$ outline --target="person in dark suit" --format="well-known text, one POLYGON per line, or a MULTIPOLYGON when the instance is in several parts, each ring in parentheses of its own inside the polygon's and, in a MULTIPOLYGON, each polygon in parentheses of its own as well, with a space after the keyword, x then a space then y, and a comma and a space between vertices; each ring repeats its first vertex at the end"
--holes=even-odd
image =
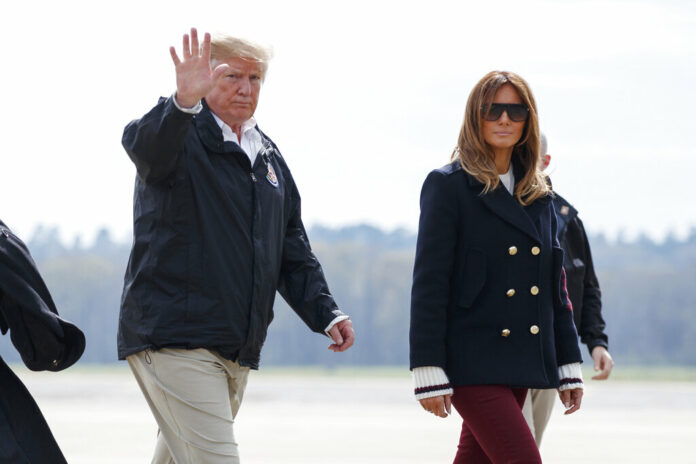
POLYGON ((451 163, 428 174, 421 193, 421 210, 412 289, 410 341, 410 364, 415 380, 415 393, 423 408, 440 417, 448 416, 452 404, 464 420, 455 463, 542 462, 521 410, 528 388, 557 389, 568 414, 580 409, 583 390, 577 334, 565 284, 562 253, 557 240, 557 221, 552 204, 553 195, 545 176, 538 168, 539 130, 535 101, 528 85, 522 78, 512 72, 494 71, 481 78, 469 96, 459 138, 451 163))
MULTIPOLYGON (((592 358, 596 374, 591 378, 595 380, 607 380, 614 366, 614 362, 608 350, 608 337, 605 331, 606 324, 602 316, 601 292, 595 272, 589 243, 584 227, 576 209, 555 191, 553 203, 558 220, 558 234, 559 242, 564 251, 564 268, 567 272, 568 292, 574 311, 574 320, 582 343, 586 344, 592 358)), ((539 447, 556 399, 551 390, 531 389, 528 394, 522 410, 539 447)), ((551 158, 546 137, 541 133, 540 142, 540 169, 545 170, 549 165, 551 158)))
MULTIPOLYGON (((25 365, 33 371, 60 371, 73 365, 81 356, 85 347, 85 337, 80 329, 60 317, 50 294, 26 246, 4 223, 0 220, 0 329, 3 335, 9 331, 12 343, 20 354, 25 365)), ((0 357, 0 459, 0 463, 33 464, 60 464, 66 461, 38 406, 25 386, 0 357)))

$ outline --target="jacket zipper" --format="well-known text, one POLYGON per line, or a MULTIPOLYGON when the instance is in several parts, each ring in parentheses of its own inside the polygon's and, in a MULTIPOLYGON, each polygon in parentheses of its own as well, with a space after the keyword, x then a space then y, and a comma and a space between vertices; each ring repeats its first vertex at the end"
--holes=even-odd
MULTIPOLYGON (((251 230, 252 253, 251 268, 252 275, 251 284, 251 292, 250 305, 248 311, 248 319, 249 323, 245 347, 249 345, 250 341, 249 339, 254 330, 253 311, 253 307, 255 303, 255 269, 256 253, 254 237, 254 233, 256 217, 256 186, 257 178, 253 171, 253 165, 250 174, 252 182, 251 186, 252 188, 252 207, 251 230)), ((240 355, 244 348, 244 347, 240 351, 240 355)))

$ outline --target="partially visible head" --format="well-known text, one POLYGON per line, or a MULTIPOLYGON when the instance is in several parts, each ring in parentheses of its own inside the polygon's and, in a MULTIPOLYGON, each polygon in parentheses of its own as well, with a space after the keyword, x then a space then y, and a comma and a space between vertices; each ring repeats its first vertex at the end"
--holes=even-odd
POLYGON ((539 169, 543 171, 549 166, 551 160, 551 156, 548 152, 548 144, 547 139, 544 133, 540 133, 539 164, 539 169))
POLYGON ((215 68, 223 63, 230 67, 218 81, 214 88, 206 95, 206 102, 212 111, 234 129, 251 118, 257 106, 261 85, 265 77, 271 55, 271 50, 247 40, 219 34, 214 34, 211 41, 211 67, 215 68))
POLYGON ((539 155, 539 131, 537 111, 535 101, 529 85, 517 74, 507 71, 492 71, 485 75, 473 88, 468 99, 463 122, 460 132, 457 146, 453 154, 453 159, 458 159, 465 170, 485 185, 484 194, 500 185, 495 163, 495 148, 486 141, 484 129, 485 118, 500 88, 513 89, 521 104, 527 108, 528 113, 518 140, 515 140, 512 157, 522 166, 524 174, 523 179, 516 179, 515 193, 521 203, 526 204, 548 193, 548 188, 542 174, 537 171, 539 155))

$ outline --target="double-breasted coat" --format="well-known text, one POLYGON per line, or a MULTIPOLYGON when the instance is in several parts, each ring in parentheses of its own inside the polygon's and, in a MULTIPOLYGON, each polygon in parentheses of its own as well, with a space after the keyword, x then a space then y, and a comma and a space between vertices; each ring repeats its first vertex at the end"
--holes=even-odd
MULTIPOLYGON (((437 366, 444 369, 453 385, 497 384, 518 387, 551 388, 559 386, 558 366, 581 361, 571 304, 568 299, 563 268, 563 253, 556 239, 557 223, 550 196, 539 199, 524 207, 502 185, 482 196, 483 184, 463 170, 457 161, 430 173, 424 183, 421 195, 421 212, 412 286, 410 344, 410 367, 437 366)), ((523 174, 513 158, 514 177, 519 180, 523 174)))

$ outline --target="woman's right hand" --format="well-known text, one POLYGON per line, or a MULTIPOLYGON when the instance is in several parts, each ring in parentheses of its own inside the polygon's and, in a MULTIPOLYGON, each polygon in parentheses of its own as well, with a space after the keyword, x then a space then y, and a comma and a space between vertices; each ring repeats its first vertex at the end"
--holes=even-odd
POLYGON ((421 405, 425 410, 430 412, 440 417, 445 418, 451 413, 451 394, 446 394, 448 395, 443 395, 431 397, 419 400, 421 405))
POLYGON ((566 409, 564 413, 565 415, 573 413, 580 409, 581 404, 583 395, 583 388, 576 388, 560 391, 559 392, 559 396, 561 401, 566 409))

